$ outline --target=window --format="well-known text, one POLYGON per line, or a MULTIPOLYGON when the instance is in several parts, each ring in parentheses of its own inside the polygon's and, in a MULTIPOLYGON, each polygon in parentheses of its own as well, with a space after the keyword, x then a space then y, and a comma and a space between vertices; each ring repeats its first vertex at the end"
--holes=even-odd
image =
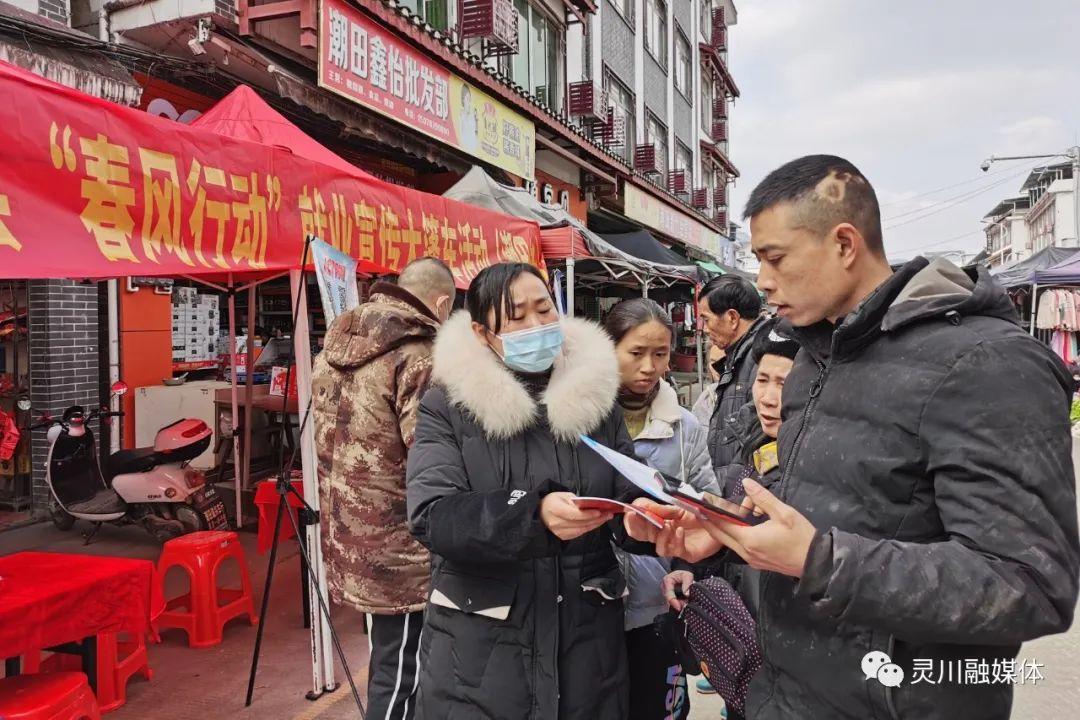
POLYGON ((703 158, 702 163, 702 186, 708 190, 709 203, 711 204, 715 187, 715 176, 711 164, 703 158))
POLYGON ((526 0, 514 0, 514 4, 518 14, 518 53, 509 58, 510 66, 508 74, 518 84, 527 89, 531 86, 529 79, 530 59, 529 13, 530 9, 526 0))
POLYGON ((675 86, 685 96, 689 97, 691 90, 692 75, 691 70, 691 51, 689 42, 681 30, 677 29, 676 35, 675 60, 675 86))
POLYGON ((653 144, 655 148, 656 162, 660 180, 666 187, 668 170, 668 130, 656 117, 649 113, 646 122, 646 144, 653 144))
POLYGON ((713 85, 711 75, 703 71, 701 81, 701 113, 702 131, 707 135, 711 134, 713 85))
POLYGON ((691 150, 680 142, 677 142, 675 156, 675 170, 685 170, 688 188, 693 186, 693 156, 691 150))
POLYGON ((403 6, 437 30, 444 31, 448 30, 448 0, 399 0, 398 4, 403 6))
POLYGON ((634 14, 635 0, 611 0, 611 3, 627 22, 629 22, 632 26, 634 18, 634 14))
POLYGON ((621 142, 612 150, 630 165, 633 161, 633 150, 636 140, 635 103, 633 94, 621 83, 612 76, 610 71, 606 71, 604 78, 604 88, 609 102, 609 106, 615 109, 616 122, 622 122, 621 142))
POLYGON ((667 8, 663 0, 645 0, 644 6, 645 10, 645 46, 662 67, 667 68, 667 8))
POLYGON ((711 0, 700 0, 700 23, 699 27, 701 35, 706 42, 711 42, 712 16, 712 4, 711 0))
POLYGON ((565 41, 561 29, 538 9, 533 7, 525 0, 513 0, 518 16, 518 53, 502 59, 501 71, 545 104, 556 110, 562 110, 563 94, 563 69, 565 54, 565 41))

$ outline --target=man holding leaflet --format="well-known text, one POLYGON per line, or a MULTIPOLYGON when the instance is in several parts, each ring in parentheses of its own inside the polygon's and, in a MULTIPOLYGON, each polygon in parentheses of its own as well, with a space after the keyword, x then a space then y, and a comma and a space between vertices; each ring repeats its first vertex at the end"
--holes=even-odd
POLYGON ((752 193, 747 208, 754 254, 762 261, 758 285, 791 325, 802 348, 784 387, 779 449, 782 476, 770 492, 748 479, 746 496, 770 520, 754 527, 699 522, 683 511, 642 500, 636 502, 670 519, 663 532, 626 515, 630 535, 657 543, 657 552, 697 560, 728 547, 762 572, 758 624, 766 663, 749 688, 747 718, 1008 718, 1012 699, 1012 682, 965 682, 965 662, 997 667, 1016 658, 1021 642, 1069 628, 1076 602, 1080 556, 1068 414, 1073 382, 1054 353, 1019 328, 1012 305, 983 267, 968 272, 941 260, 916 258, 893 273, 883 250, 878 202, 869 181, 851 163, 834 156, 808 156, 774 170, 752 193), (938 682, 916 682, 918 667, 954 668, 938 682))

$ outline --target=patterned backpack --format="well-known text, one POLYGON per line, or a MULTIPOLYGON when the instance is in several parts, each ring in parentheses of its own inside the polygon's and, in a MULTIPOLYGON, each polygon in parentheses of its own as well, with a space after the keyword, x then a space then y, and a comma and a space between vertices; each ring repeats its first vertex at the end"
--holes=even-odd
POLYGON ((712 577, 691 584, 688 591, 688 601, 680 616, 684 629, 685 642, 695 657, 702 672, 728 705, 742 714, 744 710, 749 683, 763 663, 756 633, 756 624, 740 597, 727 581, 718 577, 712 577))

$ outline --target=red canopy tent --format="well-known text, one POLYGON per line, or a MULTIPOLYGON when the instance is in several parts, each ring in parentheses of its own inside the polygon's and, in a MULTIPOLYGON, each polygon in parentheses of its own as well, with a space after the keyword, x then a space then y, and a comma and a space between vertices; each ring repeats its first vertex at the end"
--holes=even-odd
MULTIPOLYGON (((0 61, 0 279, 73 278, 113 278, 129 276, 181 276, 234 291, 289 273, 295 298, 306 305, 306 293, 299 292, 305 237, 318 236, 357 260, 360 272, 393 274, 415 257, 435 255, 451 267, 461 288, 483 267, 499 261, 520 260, 542 266, 538 224, 384 182, 346 163, 272 110, 250 89, 240 88, 204 115, 197 126, 186 126, 78 92, 0 61)), ((306 310, 299 306, 295 337, 299 407, 308 407, 311 365, 306 310)), ((316 692, 333 685, 333 658, 327 626, 313 622, 313 680, 316 692)), ((301 436, 305 499, 318 508, 313 434, 309 423, 301 436)), ((318 524, 308 527, 308 548, 323 598, 326 591, 318 524)), ((235 315, 230 311, 230 334, 235 336, 235 315)), ((320 617, 312 592, 312 616, 320 617)))
POLYGON ((316 141, 271 107, 250 87, 241 85, 207 111, 194 120, 190 125, 226 136, 287 149, 295 155, 309 159, 350 175, 378 182, 375 177, 353 165, 316 141))

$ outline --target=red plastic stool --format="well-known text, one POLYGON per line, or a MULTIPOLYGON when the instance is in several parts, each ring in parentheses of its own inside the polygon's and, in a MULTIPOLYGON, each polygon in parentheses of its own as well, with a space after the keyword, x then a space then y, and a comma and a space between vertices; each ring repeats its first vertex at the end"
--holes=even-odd
POLYGON ((21 675, 0 680, 0 716, 7 720, 100 720, 100 709, 84 674, 76 671, 32 675, 21 675))
POLYGON ((158 577, 162 583, 168 570, 175 566, 183 568, 190 576, 191 588, 189 593, 167 600, 165 609, 154 623, 155 632, 170 628, 180 628, 187 632, 190 647, 209 647, 221 643, 223 627, 229 620, 246 614, 252 626, 258 621, 254 608, 253 596, 243 549, 235 532, 227 531, 204 531, 189 534, 166 542, 158 563, 158 577), (239 566, 241 585, 239 589, 218 587, 217 576, 221 562, 230 557, 235 558, 239 566))
MULTIPOLYGON (((97 638, 97 699, 100 711, 104 713, 117 709, 126 703, 126 684, 134 674, 141 674, 148 681, 152 679, 152 671, 149 666, 147 648, 144 637, 128 633, 122 633, 135 639, 122 640, 119 633, 98 633, 97 638)), ((51 673, 69 671, 79 671, 81 667, 81 658, 69 654, 55 653, 42 660, 40 650, 23 656, 23 673, 51 673)))
MULTIPOLYGON (((273 528, 276 518, 277 509, 280 502, 275 480, 269 480, 258 483, 254 500, 258 513, 257 552, 261 555, 271 548, 273 541, 273 528)), ((279 531, 279 539, 285 540, 296 536, 292 523, 283 516, 279 531)), ((287 505, 298 519, 298 510, 303 506, 301 502, 295 495, 289 494, 287 498, 287 505)), ((304 492, 302 479, 291 481, 292 487, 303 497, 304 492)))

